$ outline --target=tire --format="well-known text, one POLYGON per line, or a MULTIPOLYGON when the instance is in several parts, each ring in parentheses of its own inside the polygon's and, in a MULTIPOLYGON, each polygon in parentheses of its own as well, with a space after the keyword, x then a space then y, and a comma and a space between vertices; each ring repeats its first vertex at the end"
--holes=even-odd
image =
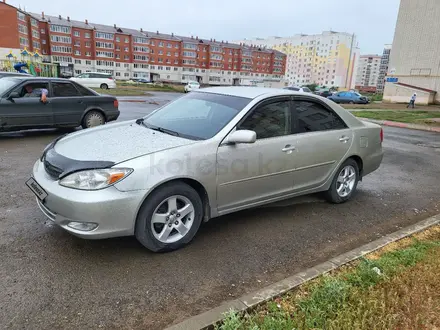
MULTIPOLYGON (((149 196, 144 202, 141 207, 136 220, 135 235, 138 241, 146 248, 154 252, 167 252, 179 249, 190 243, 196 234, 200 226, 203 216, 203 204, 199 195, 193 188, 186 184, 181 182, 172 182, 164 185, 160 187, 149 196), (187 206, 191 202, 193 212, 190 212, 183 216, 179 214, 179 209, 183 214, 183 205, 187 206), (171 207, 173 198, 177 200, 177 208, 171 207), (154 217, 158 222, 153 221, 154 217)), ((186 209, 191 211, 191 208, 186 209)))
POLYGON ((359 180, 359 169, 358 165, 356 161, 352 159, 347 159, 339 168, 334 177, 330 187, 328 191, 326 191, 325 196, 328 201, 332 203, 338 204, 343 203, 351 199, 354 194, 355 194, 359 180), (354 180, 352 181, 342 176, 348 172, 343 171, 347 170, 354 174, 354 180), (343 189, 338 191, 341 185, 341 180, 345 180, 345 184, 350 188, 349 191, 343 189))
POLYGON ((87 113, 83 119, 82 126, 84 129, 98 126, 103 125, 104 125, 106 121, 104 116, 101 112, 94 110, 92 110, 87 113))
POLYGON ((100 87, 102 89, 107 90, 109 88, 107 84, 103 83, 105 84, 101 84, 100 87))
POLYGON ((350 101, 349 104, 356 104, 352 101, 350 101))

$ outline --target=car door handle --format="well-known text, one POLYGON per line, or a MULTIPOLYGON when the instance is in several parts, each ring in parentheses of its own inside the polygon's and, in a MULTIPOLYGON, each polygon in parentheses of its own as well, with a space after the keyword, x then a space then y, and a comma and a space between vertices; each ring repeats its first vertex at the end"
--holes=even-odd
POLYGON ((282 150, 282 152, 291 152, 296 149, 295 148, 295 147, 290 145, 286 145, 282 150))
POLYGON ((340 139, 339 137, 339 141, 345 143, 349 141, 350 139, 350 138, 346 136, 342 136, 340 139))

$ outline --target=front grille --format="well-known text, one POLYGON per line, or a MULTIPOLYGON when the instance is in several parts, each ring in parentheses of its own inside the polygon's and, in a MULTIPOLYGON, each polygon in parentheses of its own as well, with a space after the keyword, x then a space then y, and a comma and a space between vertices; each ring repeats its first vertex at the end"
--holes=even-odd
POLYGON ((51 164, 46 160, 44 160, 44 166, 47 173, 53 178, 58 179, 61 174, 63 171, 57 167, 51 164))

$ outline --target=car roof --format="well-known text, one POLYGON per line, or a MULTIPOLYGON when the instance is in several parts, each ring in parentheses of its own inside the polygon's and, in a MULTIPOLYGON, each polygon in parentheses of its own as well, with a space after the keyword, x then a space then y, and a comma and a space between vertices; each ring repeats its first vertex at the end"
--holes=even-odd
POLYGON ((10 78, 12 78, 22 80, 37 80, 42 81, 40 80, 47 81, 58 81, 65 82, 67 81, 72 82, 71 80, 64 78, 58 78, 44 77, 26 76, 10 76, 10 78))
POLYGON ((0 71, 0 76, 11 76, 12 78, 12 76, 16 77, 14 76, 21 77, 19 76, 25 77, 29 77, 33 75, 27 73, 13 72, 8 72, 0 71))
POLYGON ((268 97, 270 96, 285 95, 304 95, 297 92, 279 88, 268 88, 256 87, 234 86, 228 87, 213 87, 200 89, 199 92, 212 93, 241 97, 247 98, 254 99, 260 96, 264 95, 268 97))

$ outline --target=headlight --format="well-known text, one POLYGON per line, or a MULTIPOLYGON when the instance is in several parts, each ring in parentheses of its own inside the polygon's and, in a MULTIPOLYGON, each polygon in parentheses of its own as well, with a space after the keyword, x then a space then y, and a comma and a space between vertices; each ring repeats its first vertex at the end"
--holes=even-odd
POLYGON ((78 172, 71 174, 60 180, 59 184, 66 187, 75 189, 86 190, 97 190, 105 188, 118 182, 122 180, 130 174, 131 174, 133 170, 128 168, 112 168, 108 169, 89 170, 78 172))

